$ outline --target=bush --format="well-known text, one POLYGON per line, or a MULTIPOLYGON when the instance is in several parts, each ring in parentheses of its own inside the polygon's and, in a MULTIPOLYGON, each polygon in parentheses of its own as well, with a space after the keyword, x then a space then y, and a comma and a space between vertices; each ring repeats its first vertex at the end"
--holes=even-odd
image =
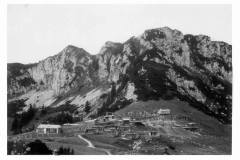
POLYGON ((27 149, 25 154, 28 155, 50 155, 52 154, 52 150, 49 149, 46 145, 46 144, 39 140, 35 140, 34 142, 29 142, 31 143, 27 144, 27 149))
POLYGON ((60 114, 56 114, 58 115, 54 117, 50 117, 47 119, 48 123, 58 124, 61 125, 65 123, 73 123, 73 119, 72 115, 68 112, 61 112, 60 114))
POLYGON ((33 84, 37 84, 36 83, 31 77, 26 77, 24 78, 19 80, 19 84, 22 86, 27 87, 33 84))
POLYGON ((90 103, 87 101, 86 100, 84 111, 88 114, 90 112, 91 108, 90 103))
POLYGON ((60 147, 57 152, 58 155, 74 155, 74 150, 73 149, 60 147))
POLYGON ((21 140, 17 141, 8 141, 7 146, 7 154, 10 155, 10 154, 17 155, 48 155, 52 154, 52 150, 51 150, 47 147, 45 143, 41 142, 40 140, 36 140, 27 144, 21 140))
POLYGON ((100 97, 102 99, 106 98, 107 97, 107 93, 103 93, 100 97))
POLYGON ((19 111, 24 107, 26 106, 25 101, 27 100, 21 99, 17 100, 16 100, 8 103, 7 108, 7 113, 8 117, 14 117, 18 111, 19 111))
POLYGON ((44 107, 44 104, 41 108, 41 110, 40 115, 44 115, 47 114, 47 109, 48 108, 44 107))
POLYGON ((7 153, 8 155, 12 154, 15 155, 20 154, 24 154, 24 153, 26 149, 26 145, 23 141, 19 140, 21 141, 8 141, 7 144, 7 153))

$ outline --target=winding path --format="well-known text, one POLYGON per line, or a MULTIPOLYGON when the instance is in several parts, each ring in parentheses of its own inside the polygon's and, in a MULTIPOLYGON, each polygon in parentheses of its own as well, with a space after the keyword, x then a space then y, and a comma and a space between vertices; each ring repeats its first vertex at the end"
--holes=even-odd
POLYGON ((101 150, 105 152, 106 153, 108 154, 106 155, 111 155, 111 152, 109 150, 101 148, 98 148, 93 145, 92 142, 85 138, 80 135, 78 135, 78 137, 87 143, 89 148, 93 148, 101 150))

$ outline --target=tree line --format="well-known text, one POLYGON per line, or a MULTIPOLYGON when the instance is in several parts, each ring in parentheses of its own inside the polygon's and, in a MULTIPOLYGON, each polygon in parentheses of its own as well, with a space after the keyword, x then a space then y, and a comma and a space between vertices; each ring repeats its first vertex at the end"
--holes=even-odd
POLYGON ((14 134, 22 133, 22 127, 26 125, 34 118, 36 111, 36 109, 32 107, 31 103, 28 110, 18 114, 15 114, 13 122, 12 121, 11 132, 12 130, 14 134))

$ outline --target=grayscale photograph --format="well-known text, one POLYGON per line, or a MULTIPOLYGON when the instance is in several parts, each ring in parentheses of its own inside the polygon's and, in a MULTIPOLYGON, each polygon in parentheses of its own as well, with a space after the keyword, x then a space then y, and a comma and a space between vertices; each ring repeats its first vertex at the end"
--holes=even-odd
POLYGON ((3 123, 7 124, 7 155, 14 155, 232 155, 232 4, 226 4, 60 4, 7 4, 7 106, 0 106, 6 108, 7 120, 3 123))

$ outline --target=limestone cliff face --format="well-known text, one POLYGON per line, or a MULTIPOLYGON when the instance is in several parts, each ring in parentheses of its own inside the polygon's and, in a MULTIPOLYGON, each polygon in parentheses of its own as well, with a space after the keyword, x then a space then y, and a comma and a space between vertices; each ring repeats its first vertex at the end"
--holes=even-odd
MULTIPOLYGON (((180 31, 171 29, 167 27, 147 30, 141 35, 137 37, 132 37, 123 43, 106 42, 97 55, 91 55, 84 50, 73 46, 68 46, 58 54, 30 66, 23 65, 21 69, 8 70, 8 94, 11 95, 15 93, 27 92, 28 90, 35 89, 40 87, 54 90, 55 94, 59 95, 84 86, 93 86, 97 87, 103 84, 113 82, 118 86, 119 96, 134 97, 134 100, 145 100, 162 98, 169 99, 177 97, 190 103, 206 113, 211 114, 220 120, 226 122, 231 122, 232 68, 232 46, 223 42, 211 41, 210 37, 202 35, 183 35, 180 31), (22 82, 28 79, 28 84, 22 84, 22 82), (129 87, 131 90, 127 91, 129 87)), ((9 68, 14 64, 8 64, 9 68)))
POLYGON ((99 78, 102 80, 107 80, 111 81, 111 80, 115 81, 118 77, 119 72, 117 65, 117 58, 118 60, 120 53, 121 55, 123 45, 119 43, 110 42, 106 42, 104 46, 101 49, 98 55, 97 56, 99 68, 98 73, 99 78), (114 72, 116 73, 113 73, 114 72))
POLYGON ((9 94, 13 94, 16 92, 26 91, 23 88, 31 86, 36 89, 42 88, 54 90, 55 94, 59 95, 62 93, 67 92, 71 89, 80 87, 83 85, 91 85, 92 81, 90 74, 90 64, 92 63, 92 59, 91 55, 84 50, 73 46, 68 46, 63 49, 60 53, 54 56, 49 57, 30 67, 26 67, 20 70, 20 74, 15 75, 14 80, 10 76, 12 73, 9 72, 8 76, 10 81, 12 81, 8 88, 9 94), (20 77, 30 77, 34 83, 23 85, 19 84, 19 79, 24 79, 20 77), (13 88, 17 88, 12 84, 18 84, 19 91, 13 88))
POLYGON ((56 94, 60 94, 68 91, 72 88, 76 88, 81 86, 82 85, 89 84, 92 82, 91 78, 89 74, 89 64, 92 62, 91 55, 84 50, 83 49, 72 46, 68 46, 64 49, 58 54, 52 57, 50 57, 44 60, 39 62, 36 66, 33 67, 28 69, 28 71, 31 76, 38 84, 42 83, 45 86, 54 90, 56 94))

